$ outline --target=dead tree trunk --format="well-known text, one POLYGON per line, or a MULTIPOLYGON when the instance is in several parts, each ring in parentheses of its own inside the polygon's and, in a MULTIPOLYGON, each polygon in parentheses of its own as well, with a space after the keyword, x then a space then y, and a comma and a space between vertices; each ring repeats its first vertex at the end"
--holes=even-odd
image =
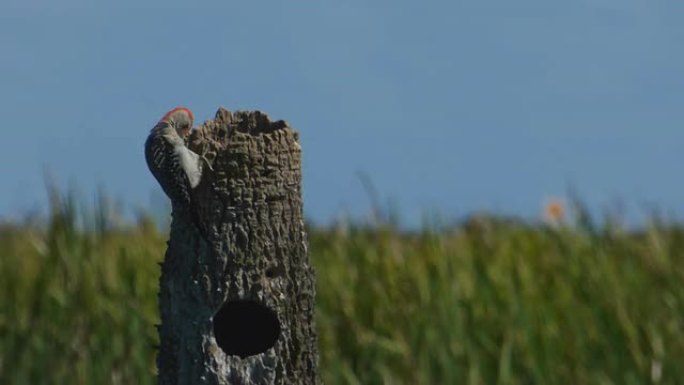
POLYGON ((200 184, 195 191, 193 213, 174 207, 170 238, 160 278, 160 295, 161 324, 159 328, 158 381, 160 385, 229 384, 319 384, 317 339, 314 321, 314 273, 309 264, 302 210, 301 183, 301 155, 297 134, 283 121, 272 122, 261 112, 229 112, 221 107, 213 121, 207 121, 191 137, 190 148, 200 154, 204 153, 212 165, 213 172, 206 167, 200 184), (201 232, 193 225, 192 215, 197 215, 203 228, 201 232))

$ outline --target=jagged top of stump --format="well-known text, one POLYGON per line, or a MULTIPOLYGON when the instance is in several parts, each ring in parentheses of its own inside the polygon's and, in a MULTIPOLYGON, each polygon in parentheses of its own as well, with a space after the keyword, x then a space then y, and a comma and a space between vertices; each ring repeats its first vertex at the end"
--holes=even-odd
POLYGON ((286 121, 282 120, 271 121, 268 115, 260 111, 238 111, 232 112, 221 106, 217 111, 214 119, 206 121, 193 131, 187 143, 190 149, 200 154, 205 154, 208 159, 212 159, 217 155, 238 143, 244 142, 245 136, 258 137, 272 137, 278 141, 283 140, 287 143, 296 143, 300 140, 298 132, 289 126, 286 121))
POLYGON ((252 111, 238 111, 232 112, 221 106, 217 111, 214 119, 205 121, 193 134, 190 141, 194 141, 197 136, 214 139, 219 141, 236 133, 241 133, 251 135, 269 134, 279 130, 291 130, 286 121, 282 120, 271 121, 268 115, 258 110, 252 111))

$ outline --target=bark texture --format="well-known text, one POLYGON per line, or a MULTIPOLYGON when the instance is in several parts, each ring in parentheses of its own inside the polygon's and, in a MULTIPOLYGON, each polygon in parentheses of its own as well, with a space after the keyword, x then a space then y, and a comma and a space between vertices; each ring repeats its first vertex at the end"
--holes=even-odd
POLYGON ((159 385, 219 384, 319 384, 317 340, 314 321, 314 273, 309 264, 302 208, 301 183, 301 153, 296 132, 283 121, 271 122, 265 114, 258 112, 231 112, 221 108, 214 119, 204 123, 190 138, 190 149, 209 158, 213 171, 205 167, 201 183, 195 191, 193 208, 174 207, 170 238, 162 269, 159 298, 161 311, 160 344, 157 360, 159 385), (193 224, 192 215, 197 215, 203 228, 200 232, 193 224))

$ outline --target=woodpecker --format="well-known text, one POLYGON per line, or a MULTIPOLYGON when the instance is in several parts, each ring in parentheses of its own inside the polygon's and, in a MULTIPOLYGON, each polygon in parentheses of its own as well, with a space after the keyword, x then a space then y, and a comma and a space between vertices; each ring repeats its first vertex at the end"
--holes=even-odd
POLYGON ((190 213, 195 224, 201 232, 201 229, 193 203, 193 190, 199 185, 202 174, 202 165, 199 155, 187 148, 185 140, 191 132, 194 118, 192 113, 188 108, 178 107, 167 112, 151 130, 145 144, 145 156, 148 167, 153 175, 172 202, 173 207, 190 213))

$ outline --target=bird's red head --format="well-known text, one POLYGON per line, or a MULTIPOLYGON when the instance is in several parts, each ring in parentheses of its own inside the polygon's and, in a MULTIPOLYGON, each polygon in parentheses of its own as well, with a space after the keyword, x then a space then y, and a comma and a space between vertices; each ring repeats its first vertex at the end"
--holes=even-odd
POLYGON ((168 123, 172 125, 178 131, 180 135, 184 137, 188 135, 191 131, 194 120, 194 116, 190 109, 183 107, 176 107, 169 111, 162 117, 160 121, 168 123))

